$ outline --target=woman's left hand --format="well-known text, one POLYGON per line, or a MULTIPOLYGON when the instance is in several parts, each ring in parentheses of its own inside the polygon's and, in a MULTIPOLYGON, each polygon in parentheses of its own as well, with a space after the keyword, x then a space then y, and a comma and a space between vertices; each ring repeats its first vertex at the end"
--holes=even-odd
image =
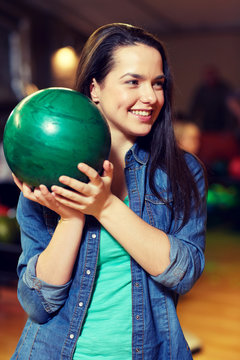
POLYGON ((102 176, 99 175, 97 171, 86 164, 82 163, 78 164, 78 169, 83 173, 90 179, 89 183, 84 183, 72 178, 65 176, 61 176, 59 180, 60 182, 74 190, 74 191, 69 190, 59 186, 54 185, 51 189, 54 195, 56 200, 62 204, 68 206, 72 208, 80 211, 85 214, 94 216, 97 218, 103 209, 108 206, 111 200, 111 186, 113 175, 113 164, 106 160, 105 159, 103 166, 104 171, 102 176))

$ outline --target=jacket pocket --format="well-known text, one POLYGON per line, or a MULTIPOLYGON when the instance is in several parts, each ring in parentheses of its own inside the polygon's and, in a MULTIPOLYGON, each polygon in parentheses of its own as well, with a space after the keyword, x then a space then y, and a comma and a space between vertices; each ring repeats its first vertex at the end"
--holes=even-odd
POLYGON ((145 197, 145 208, 146 210, 145 215, 148 219, 147 222, 151 225, 166 232, 170 229, 171 225, 172 217, 172 197, 167 200, 164 199, 164 201, 157 198, 155 195, 151 194, 146 194, 145 197))

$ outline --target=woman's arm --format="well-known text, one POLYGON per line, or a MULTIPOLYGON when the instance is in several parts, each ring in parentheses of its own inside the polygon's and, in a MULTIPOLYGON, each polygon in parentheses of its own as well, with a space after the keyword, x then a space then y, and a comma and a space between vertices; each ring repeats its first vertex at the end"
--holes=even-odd
POLYGON ((112 195, 107 206, 99 214, 95 215, 100 222, 111 234, 140 265, 146 271, 151 275, 156 276, 162 273, 170 263, 170 243, 167 234, 160 230, 150 225, 143 220, 130 209, 119 199, 116 196, 112 195))
POLYGON ((79 249, 84 222, 84 218, 74 218, 70 219, 60 220, 56 228, 52 238, 48 246, 39 256, 36 267, 36 275, 39 279, 44 281, 49 284, 56 285, 65 285, 71 278, 72 272, 79 249))
POLYGON ((56 228, 51 240, 46 248, 39 256, 36 266, 36 276, 45 282, 54 285, 62 285, 66 283, 71 279, 71 275, 79 248, 85 221, 85 216, 80 211, 72 209, 58 203, 50 191, 49 192, 46 186, 42 185, 33 191, 26 184, 22 184, 15 176, 14 179, 16 183, 23 193, 24 196, 30 200, 34 201, 46 207, 59 214, 61 218, 56 228))
POLYGON ((18 298, 23 308, 32 320, 39 323, 43 323, 49 320, 53 315, 64 303, 68 295, 69 288, 72 282, 70 282, 63 286, 56 286, 48 284, 36 277, 36 264, 39 256, 48 245, 50 241, 58 220, 57 215, 42 207, 41 205, 26 198, 25 198, 21 192, 17 209, 17 219, 20 225, 21 237, 21 242, 22 252, 18 262, 17 271, 19 279, 18 284, 18 298), (49 223, 46 226, 46 215, 49 223))
POLYGON ((57 201, 53 197, 49 199, 49 193, 47 189, 41 186, 41 190, 36 190, 33 192, 26 185, 21 183, 15 178, 15 181, 22 191, 18 205, 17 216, 21 232, 21 236, 22 252, 18 264, 18 274, 19 278, 18 287, 18 294, 19 300, 24 309, 32 320, 39 323, 43 323, 49 320, 53 314, 64 304, 68 294, 73 266, 78 252, 85 220, 85 216, 78 212, 53 203, 57 201), (43 204, 59 214, 62 220, 57 225, 57 214, 52 213, 54 215, 54 220, 49 231, 44 218, 44 212, 51 213, 50 211, 43 207, 43 204))
POLYGON ((62 177, 60 181, 76 190, 76 192, 71 192, 65 189, 58 187, 52 187, 58 201, 65 205, 78 209, 84 213, 95 216, 110 233, 149 274, 157 281, 179 293, 183 293, 189 290, 200 275, 204 267, 205 230, 206 226, 206 191, 203 170, 198 162, 194 159, 191 169, 199 190, 202 201, 201 206, 197 212, 193 210, 188 223, 179 231, 175 230, 180 226, 172 226, 172 231, 168 234, 150 225, 140 218, 119 199, 111 193, 111 182, 113 174, 113 166, 108 161, 104 163, 104 174, 101 178, 95 170, 84 164, 80 164, 79 169, 87 175, 90 180, 90 184, 84 184, 67 177, 62 177))
POLYGON ((110 189, 113 175, 113 166, 108 160, 104 164, 104 177, 100 177, 96 171, 85 164, 80 164, 79 169, 81 171, 89 177, 91 183, 85 184, 67 177, 61 177, 60 181, 74 189, 75 193, 61 187, 55 186, 52 189, 55 194, 57 200, 64 205, 69 206, 82 212, 94 216, 126 250, 146 271, 152 275, 159 275, 166 269, 170 262, 169 256, 170 250, 170 245, 168 237, 164 232, 148 224, 138 216, 130 209, 118 198, 112 194, 110 189))
POLYGON ((171 263, 165 272, 156 277, 153 277, 154 280, 162 284, 178 294, 183 294, 189 291, 202 273, 205 265, 205 258, 204 254, 205 248, 206 224, 207 220, 207 204, 206 200, 207 188, 206 180, 203 167, 195 156, 186 153, 185 156, 188 166, 195 180, 200 196, 200 202, 197 208, 192 203, 192 208, 189 220, 183 227, 179 229, 182 219, 179 219, 173 223, 168 235, 169 237, 171 247, 170 254, 171 263))

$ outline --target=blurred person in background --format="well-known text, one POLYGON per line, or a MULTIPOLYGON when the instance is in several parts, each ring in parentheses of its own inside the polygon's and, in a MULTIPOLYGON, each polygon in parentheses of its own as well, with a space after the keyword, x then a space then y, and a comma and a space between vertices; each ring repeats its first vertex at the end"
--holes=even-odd
POLYGON ((198 155, 199 153, 200 148, 201 144, 201 131, 199 127, 194 123, 190 121, 184 120, 178 120, 178 119, 173 122, 174 131, 177 142, 180 148, 184 150, 193 154, 198 155))
POLYGON ((196 89, 191 100, 190 113, 191 119, 199 126, 202 131, 222 131, 227 130, 232 131, 234 128, 234 119, 226 103, 227 98, 232 90, 232 88, 221 76, 218 69, 214 65, 209 65, 204 70, 202 79, 200 85, 196 89))

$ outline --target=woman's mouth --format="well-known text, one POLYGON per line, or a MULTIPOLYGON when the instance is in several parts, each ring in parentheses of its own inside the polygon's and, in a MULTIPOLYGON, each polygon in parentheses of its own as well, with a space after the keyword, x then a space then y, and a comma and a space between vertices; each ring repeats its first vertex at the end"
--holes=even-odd
POLYGON ((152 122, 152 118, 153 110, 129 110, 130 113, 136 117, 136 119, 142 123, 150 123, 152 122))
POLYGON ((152 115, 152 110, 128 110, 134 115, 139 116, 143 116, 148 117, 152 115))

